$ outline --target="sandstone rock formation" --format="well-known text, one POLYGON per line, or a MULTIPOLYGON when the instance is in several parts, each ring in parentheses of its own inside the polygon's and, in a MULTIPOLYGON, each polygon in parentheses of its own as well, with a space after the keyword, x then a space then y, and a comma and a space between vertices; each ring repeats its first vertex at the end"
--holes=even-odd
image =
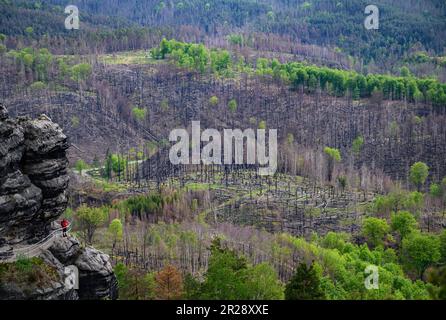
POLYGON ((51 223, 65 210, 67 201, 66 190, 68 183, 66 150, 68 147, 67 138, 63 133, 59 126, 46 119, 32 120, 28 118, 9 119, 6 107, 0 106, 0 245, 7 245, 32 243, 49 233, 51 223))
MULTIPOLYGON (((11 252, 18 247, 24 248, 38 242, 49 234, 57 224, 56 219, 66 210, 68 180, 66 151, 69 145, 66 137, 59 126, 51 121, 48 117, 42 116, 34 120, 24 117, 11 120, 5 107, 0 104, 0 261, 11 256, 11 252)), ((117 298, 117 283, 108 256, 92 248, 82 248, 78 240, 71 236, 67 238, 57 237, 48 249, 43 248, 40 257, 49 265, 56 269, 60 277, 60 281, 56 281, 46 288, 41 288, 27 292, 10 282, 4 283, 0 280, 0 299, 82 299, 117 298), (75 265, 79 271, 79 290, 67 289, 64 282, 66 274, 65 266, 75 265)))

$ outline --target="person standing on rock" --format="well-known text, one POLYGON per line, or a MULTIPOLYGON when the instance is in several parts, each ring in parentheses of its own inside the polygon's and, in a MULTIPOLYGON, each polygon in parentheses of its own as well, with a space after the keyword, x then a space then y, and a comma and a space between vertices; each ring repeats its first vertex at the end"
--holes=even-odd
POLYGON ((69 222, 68 220, 64 218, 61 222, 62 229, 63 233, 63 237, 67 237, 67 234, 66 234, 68 226, 69 226, 69 222))

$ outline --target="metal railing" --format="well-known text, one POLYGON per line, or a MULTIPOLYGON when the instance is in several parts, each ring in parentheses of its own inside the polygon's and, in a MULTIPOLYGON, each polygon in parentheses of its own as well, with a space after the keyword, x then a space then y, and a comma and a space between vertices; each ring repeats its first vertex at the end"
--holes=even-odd
MULTIPOLYGON (((49 248, 57 237, 63 234, 63 229, 65 229, 61 227, 49 233, 46 237, 42 239, 38 242, 30 245, 11 250, 13 251, 4 252, 5 257, 0 256, 0 262, 11 262, 16 261, 19 257, 29 258, 37 256, 40 252, 49 248)), ((71 231, 72 225, 71 222, 67 227, 67 232, 71 231)))

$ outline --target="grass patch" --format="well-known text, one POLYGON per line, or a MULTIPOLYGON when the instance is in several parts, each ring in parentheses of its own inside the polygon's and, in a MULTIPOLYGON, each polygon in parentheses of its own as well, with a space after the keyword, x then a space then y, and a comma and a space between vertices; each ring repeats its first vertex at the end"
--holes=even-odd
POLYGON ((142 50, 134 51, 121 52, 113 54, 107 54, 99 56, 101 61, 107 64, 114 65, 132 65, 153 64, 159 62, 149 57, 147 52, 142 50))
POLYGON ((185 189, 189 191, 203 191, 211 189, 215 189, 221 187, 221 185, 217 184, 202 183, 190 182, 185 184, 185 189))
POLYGON ((127 188, 121 184, 112 182, 102 181, 104 180, 95 179, 95 184, 96 188, 100 189, 105 192, 123 192, 127 190, 127 188))
POLYGON ((44 288, 53 282, 60 281, 60 276, 55 268, 45 263, 43 259, 38 257, 34 257, 32 258, 20 258, 16 261, 11 263, 0 263, 0 287, 9 283, 13 283, 25 292, 30 292, 35 288, 44 288))

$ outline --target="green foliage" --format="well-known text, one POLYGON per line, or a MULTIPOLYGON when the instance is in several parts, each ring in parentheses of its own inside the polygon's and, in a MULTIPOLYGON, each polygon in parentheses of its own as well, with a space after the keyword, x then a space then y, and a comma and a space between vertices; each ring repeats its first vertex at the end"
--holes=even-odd
MULTIPOLYGON (((273 76, 291 84, 292 87, 305 89, 310 93, 319 87, 335 96, 341 97, 350 92, 353 99, 366 98, 381 96, 389 100, 397 100, 420 101, 426 99, 436 106, 446 106, 446 86, 433 79, 425 79, 415 78, 410 75, 398 77, 386 75, 369 74, 364 76, 355 72, 308 65, 298 62, 280 63, 274 59, 270 60, 263 58, 259 58, 253 67, 243 67, 242 69, 250 73, 273 76)), ((230 54, 226 50, 215 49, 209 50, 201 44, 193 44, 163 39, 158 48, 151 49, 151 55, 156 58, 163 59, 168 55, 180 66, 196 69, 201 73, 209 69, 220 75, 232 75, 235 70, 230 54)))
POLYGON ((17 261, 10 263, 0 263, 0 287, 15 286, 18 290, 22 290, 25 294, 30 293, 38 289, 42 289, 48 287, 53 283, 61 280, 56 268, 44 262, 43 258, 37 257, 28 258, 24 257, 18 257, 17 261))
POLYGON ((277 278, 276 272, 268 265, 264 263, 253 267, 248 265, 245 258, 239 256, 233 251, 228 249, 222 248, 218 239, 213 242, 211 249, 211 254, 205 280, 202 287, 202 298, 223 300, 234 299, 279 299, 283 298, 283 290, 282 286, 277 278))
POLYGON ((404 66, 400 68, 400 73, 401 77, 409 77, 411 75, 410 70, 406 67, 408 66, 404 66))
POLYGON ((246 297, 246 289, 244 285, 247 279, 246 280, 247 263, 244 257, 240 257, 233 251, 222 248, 219 243, 215 242, 211 248, 211 255, 209 259, 209 263, 205 281, 203 284, 203 298, 208 299, 230 300, 231 299, 242 299, 246 297))
POLYGON ((421 186, 424 184, 429 173, 429 168, 425 163, 421 162, 416 162, 411 166, 409 174, 409 178, 412 183, 417 186, 418 191, 420 191, 421 186))
POLYGON ((46 84, 40 81, 37 81, 35 82, 30 85, 30 89, 33 91, 40 91, 45 89, 46 88, 46 84))
POLYGON ((342 190, 344 190, 347 186, 347 178, 344 176, 338 176, 337 179, 338 183, 342 190))
POLYGON ((421 278, 426 268, 439 261, 441 257, 440 246, 440 239, 437 237, 432 235, 424 234, 418 232, 414 232, 402 241, 402 257, 407 269, 415 271, 420 278, 421 278))
POLYGON ((130 197, 123 201, 121 205, 125 210, 131 214, 140 218, 147 217, 152 215, 161 214, 163 209, 167 205, 171 205, 177 202, 180 198, 179 192, 175 191, 172 193, 167 194, 163 194, 156 192, 145 195, 141 195, 130 197))
POLYGON ((25 28, 25 33, 29 36, 31 36, 33 34, 34 30, 33 28, 29 26, 30 27, 25 28))
POLYGON ((31 48, 27 47, 18 51, 12 50, 8 53, 8 56, 13 58, 17 62, 18 66, 23 65, 27 71, 29 70, 36 74, 38 81, 47 81, 49 78, 49 73, 53 58, 52 54, 45 48, 39 49, 31 48))
POLYGON ((350 235, 346 233, 338 233, 330 231, 321 239, 320 244, 323 248, 332 249, 336 249, 340 252, 343 252, 347 244, 350 239, 350 235))
POLYGON ((146 118, 146 110, 147 109, 143 108, 134 107, 132 110, 133 117, 138 121, 141 122, 146 118))
POLYGON ((87 63, 81 63, 71 67, 70 71, 72 80, 79 82, 87 80, 90 75, 91 75, 92 71, 92 67, 87 63))
POLYGON ((339 150, 334 148, 326 147, 325 146, 324 151, 331 159, 332 159, 336 162, 340 162, 341 160, 341 155, 339 150))
POLYGON ((142 272, 138 270, 129 268, 125 265, 120 262, 115 265, 114 270, 117 279, 118 285, 119 295, 120 299, 125 300, 151 300, 156 298, 155 293, 155 274, 142 272))
POLYGON ((439 237, 440 241, 440 245, 441 261, 442 263, 446 263, 446 230, 443 230, 439 237))
POLYGON ((81 236, 88 244, 92 243, 94 235, 98 227, 102 226, 105 222, 108 217, 108 208, 106 207, 96 208, 88 207, 85 205, 81 205, 76 211, 75 216, 78 228, 81 236))
POLYGON ((381 215, 388 217, 392 211, 395 212, 403 210, 408 211, 415 215, 423 208, 424 204, 424 195, 417 191, 412 192, 398 191, 394 191, 386 195, 378 196, 375 198, 370 208, 373 213, 381 215))
POLYGON ((432 183, 430 186, 429 194, 433 197, 436 198, 441 198, 443 194, 443 191, 440 185, 436 183, 432 183))
POLYGON ((183 283, 184 291, 184 298, 187 300, 196 300, 200 299, 201 295, 201 283, 196 279, 189 273, 188 272, 184 278, 184 285, 183 283))
POLYGON ((321 277, 313 266, 308 267, 305 263, 300 263, 297 268, 295 273, 288 284, 286 285, 285 292, 285 300, 321 300, 325 299, 325 295, 321 287, 321 277))
POLYGON ((106 158, 105 167, 105 176, 109 178, 113 177, 112 176, 112 173, 115 173, 119 175, 124 171, 127 165, 127 161, 124 157, 124 156, 116 154, 108 154, 106 158))
POLYGON ((391 226, 392 230, 398 232, 401 238, 402 239, 406 238, 409 234, 416 230, 418 225, 417 221, 411 213, 407 211, 400 211, 391 215, 391 226))
POLYGON ((280 238, 283 243, 289 242, 300 256, 304 257, 308 261, 314 261, 314 267, 321 275, 321 287, 327 299, 428 299, 429 297, 426 286, 423 282, 419 281, 413 282, 406 278, 400 265, 397 264, 398 259, 394 250, 390 249, 385 250, 381 247, 371 250, 365 245, 357 245, 347 242, 343 245, 342 236, 338 238, 333 235, 328 236, 332 239, 340 239, 332 241, 332 246, 336 246, 336 248, 326 248, 319 246, 314 242, 308 242, 303 239, 297 238, 287 235, 281 235, 280 238), (379 276, 379 290, 367 290, 364 285, 365 273, 365 268, 370 265, 378 266, 379 276))
POLYGON ((71 119, 71 124, 73 128, 77 128, 79 126, 80 122, 79 118, 76 116, 72 116, 71 119))
POLYGON ((83 171, 84 170, 88 168, 87 162, 86 164, 85 161, 81 159, 80 159, 76 161, 75 166, 76 170, 78 171, 81 176, 83 171))
POLYGON ((287 136, 287 141, 288 145, 292 145, 294 142, 294 135, 292 133, 288 133, 287 136))
POLYGON ((383 245, 385 238, 390 230, 390 228, 385 219, 381 219, 373 217, 368 217, 363 220, 362 229, 362 235, 366 238, 368 243, 375 247, 381 245, 383 245))
POLYGON ((236 112, 237 108, 237 103, 235 99, 231 99, 228 103, 228 107, 231 112, 234 113, 236 112))
POLYGON ((219 100, 218 97, 214 96, 213 96, 209 99, 209 103, 211 106, 215 106, 217 105, 219 100))
POLYGON ((361 136, 357 136, 353 141, 352 146, 352 150, 354 154, 359 154, 364 143, 364 138, 361 136))
POLYGON ((232 34, 227 36, 227 39, 230 44, 235 45, 242 46, 244 42, 243 36, 241 35, 236 34, 232 34))
POLYGON ((260 263, 248 269, 248 274, 246 282, 247 292, 247 298, 255 300, 280 300, 284 299, 284 289, 282 284, 278 279, 277 272, 267 263, 260 263))
POLYGON ((167 99, 163 99, 160 104, 160 107, 163 112, 167 112, 169 108, 168 100, 167 99))
POLYGON ((113 242, 113 246, 117 243, 115 242, 122 240, 123 234, 123 228, 122 223, 120 219, 113 219, 108 228, 108 232, 112 238, 113 242))
POLYGON ((446 300, 446 266, 436 268, 429 271, 428 276, 428 281, 435 285, 429 287, 429 292, 431 296, 432 299, 441 300, 446 300))

